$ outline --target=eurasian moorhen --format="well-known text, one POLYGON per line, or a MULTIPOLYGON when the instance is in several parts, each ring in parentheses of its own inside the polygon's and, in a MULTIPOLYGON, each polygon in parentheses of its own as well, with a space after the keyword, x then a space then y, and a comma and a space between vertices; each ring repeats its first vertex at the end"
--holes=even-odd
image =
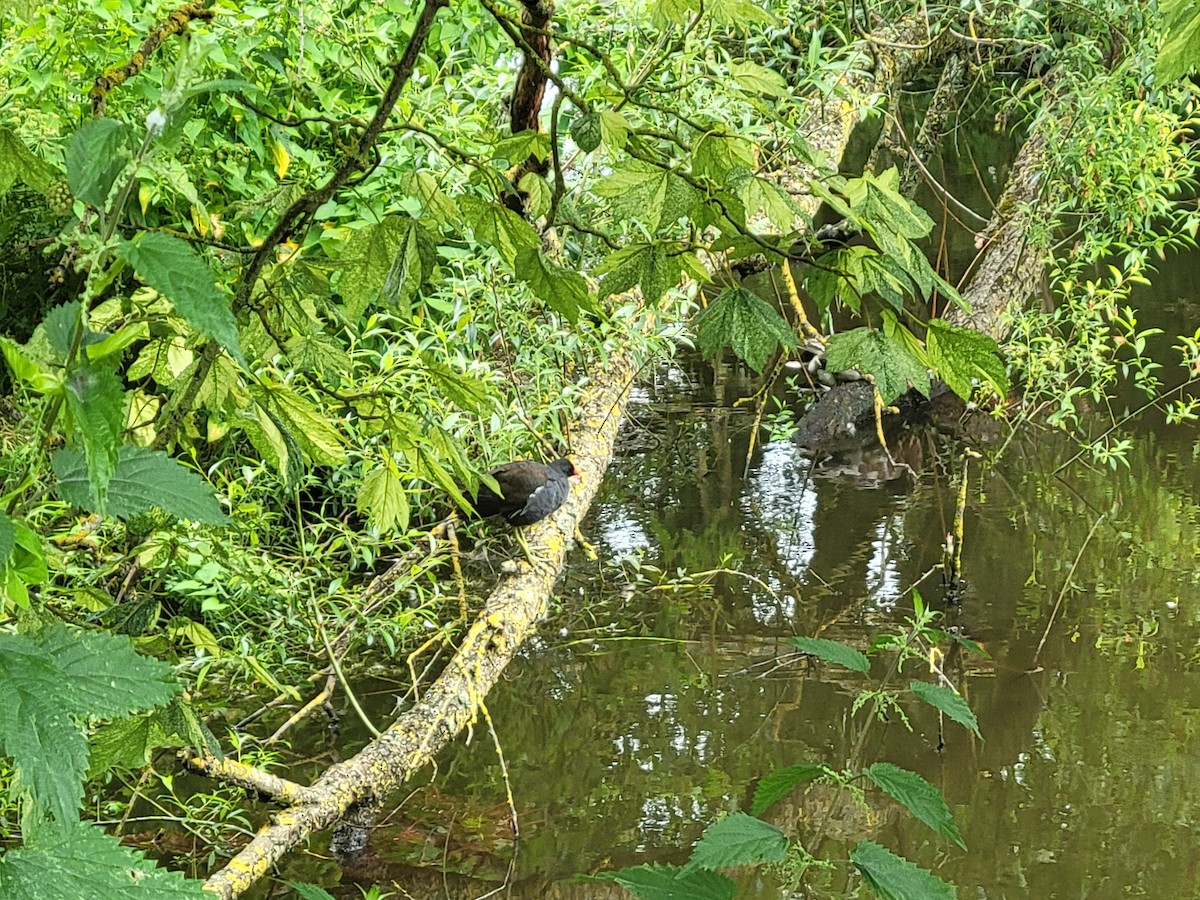
POLYGON ((502 514, 508 523, 515 526, 526 526, 545 518, 561 506, 569 492, 568 477, 579 474, 570 459, 560 458, 548 465, 528 460, 517 460, 495 468, 488 473, 500 487, 501 495, 481 484, 473 505, 478 516, 485 518, 502 514))

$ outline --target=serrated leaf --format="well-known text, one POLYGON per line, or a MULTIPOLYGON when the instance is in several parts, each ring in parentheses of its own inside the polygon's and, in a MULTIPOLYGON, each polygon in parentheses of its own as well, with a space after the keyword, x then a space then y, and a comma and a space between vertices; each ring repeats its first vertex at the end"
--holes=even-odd
POLYGON ((762 371, 771 355, 779 346, 787 349, 795 346, 796 340, 791 328, 770 303, 738 285, 721 292, 700 315, 695 323, 698 345, 704 357, 710 358, 720 349, 728 344, 737 356, 758 372, 762 371))
POLYGON ((16 547, 16 534, 13 520, 0 511, 0 570, 7 567, 16 547))
POLYGON ((550 136, 546 133, 529 130, 525 130, 502 139, 493 146, 492 159, 505 161, 514 166, 530 157, 540 162, 545 161, 550 153, 550 136))
POLYGON ((625 247, 606 257, 594 271, 596 275, 604 277, 601 283, 601 296, 605 297, 626 291, 640 284, 644 300, 650 304, 659 301, 667 290, 677 285, 687 254, 668 251, 678 246, 672 242, 665 243, 657 242, 648 244, 638 243, 625 247))
POLYGON ((98 209, 103 209, 116 178, 120 175, 129 159, 128 144, 129 128, 123 123, 108 117, 88 120, 68 139, 65 149, 66 175, 71 194, 98 209))
POLYGON ((408 530, 410 507, 403 482, 393 465, 386 463, 372 470, 364 480, 356 501, 357 509, 367 517, 369 524, 381 532, 387 532, 394 528, 402 533, 408 530))
POLYGON ((827 347, 827 367, 833 371, 854 368, 872 375, 885 404, 889 404, 912 387, 928 397, 930 392, 929 374, 919 359, 900 341, 874 329, 864 327, 836 334, 830 340, 827 347))
POLYGON ((481 413, 494 404, 494 399, 487 386, 484 382, 470 375, 459 372, 437 359, 431 354, 423 354, 422 359, 423 369, 430 379, 445 396, 462 409, 477 413, 481 413))
POLYGON ((104 833, 99 826, 78 822, 67 831, 56 834, 42 834, 22 848, 10 850, 0 859, 0 895, 9 900, 95 900, 201 900, 213 896, 203 891, 203 882, 185 879, 182 874, 160 868, 140 852, 122 845, 119 840, 104 833))
POLYGON ((551 262, 539 248, 530 248, 519 253, 515 261, 515 272, 518 278, 528 283, 536 296, 573 324, 577 323, 581 309, 593 309, 586 279, 578 273, 551 262))
POLYGON ((823 775, 830 774, 829 768, 822 764, 799 764, 776 770, 763 777, 757 785, 751 811, 753 815, 760 815, 775 802, 785 796, 798 786, 823 775))
POLYGON ((121 433, 124 422, 124 393, 122 381, 108 362, 90 362, 83 365, 76 365, 67 375, 65 382, 66 407, 71 417, 74 441, 82 444, 87 465, 93 509, 102 512, 106 509, 109 483, 116 471, 121 443, 121 433))
MULTIPOLYGON (((174 516, 212 525, 225 525, 228 521, 211 489, 200 476, 169 457, 166 453, 128 445, 121 447, 116 469, 108 486, 107 513, 124 519, 157 507, 174 516)), ((83 454, 74 448, 67 448, 54 453, 52 461, 59 496, 80 508, 90 509, 90 494, 87 468, 83 454)))
POLYGON ((345 304, 348 318, 355 321, 380 299, 380 294, 397 258, 397 254, 409 235, 411 220, 404 216, 388 216, 378 223, 358 230, 347 242, 340 261, 342 269, 337 289, 345 304))
POLYGON ((320 410, 284 384, 261 384, 254 387, 250 393, 276 417, 276 424, 286 428, 296 442, 314 462, 324 465, 336 465, 345 461, 345 454, 342 437, 320 410))
POLYGON ((917 697, 969 730, 982 740, 976 717, 963 698, 947 687, 920 681, 911 681, 910 688, 917 697))
POLYGON ((609 199, 612 211, 617 216, 645 223, 653 232, 689 215, 700 199, 699 193, 681 177, 669 171, 638 160, 626 160, 613 167, 613 173, 597 183, 593 189, 599 196, 609 199))
POLYGON ((419 289, 433 269, 435 262, 436 249, 415 220, 409 220, 394 257, 378 293, 379 300, 387 305, 402 318, 407 318, 411 313, 411 304, 419 289))
POLYGON ((695 144, 692 157, 692 168, 694 173, 708 178, 718 184, 724 183, 731 172, 736 169, 747 172, 756 164, 754 145, 744 138, 734 135, 711 132, 702 136, 695 144))
POLYGON ((599 112, 600 127, 605 145, 618 150, 624 147, 627 141, 631 126, 622 114, 614 110, 607 109, 599 112))
POLYGON ((40 327, 47 341, 57 354, 56 363, 65 364, 70 353, 77 329, 80 325, 82 303, 76 300, 61 304, 51 309, 46 315, 40 327))
POLYGON ((323 889, 315 885, 304 883, 288 882, 289 886, 294 889, 301 900, 335 900, 335 898, 323 889))
POLYGON ((886 900, 956 900, 957 894, 955 888, 923 869, 871 841, 862 841, 850 853, 850 859, 877 895, 886 900))
POLYGON ((777 827, 745 813, 735 812, 710 825, 696 844, 684 872, 690 872, 697 869, 710 869, 781 861, 786 857, 788 842, 787 836, 777 827))
POLYGON ((590 153, 599 147, 603 139, 603 133, 600 115, 594 111, 583 114, 572 121, 569 130, 572 140, 586 153, 590 153))
POLYGON ((755 63, 745 60, 730 62, 730 74, 738 87, 747 92, 780 98, 787 98, 792 95, 785 78, 780 74, 755 63))
POLYGON ((409 189, 419 200, 425 213, 439 226, 446 226, 456 224, 460 221, 461 215, 456 202, 444 192, 437 180, 431 174, 421 171, 412 174, 409 189))
POLYGON ((119 245, 118 252, 146 283, 170 300, 177 312, 195 328, 218 343, 243 366, 247 365, 240 346, 237 328, 231 308, 229 296, 219 288, 213 272, 201 256, 185 241, 166 235, 152 232, 141 235, 136 241, 125 241, 119 245))
POLYGON ((989 385, 1002 397, 1007 395, 1009 388, 1007 372, 997 344, 992 338, 974 330, 956 327, 944 320, 935 318, 929 321, 926 339, 926 346, 931 364, 938 375, 962 399, 969 400, 973 390, 972 379, 976 378, 989 385))
POLYGON ((167 665, 137 654, 126 639, 103 633, 74 630, 55 623, 34 634, 0 634, 0 695, 6 699, 0 706, 0 752, 11 757, 21 786, 29 791, 35 808, 50 812, 60 825, 76 820, 88 755, 87 743, 76 720, 117 716, 164 703, 178 690, 167 665))
POLYGON ((950 840, 964 850, 968 849, 957 827, 945 799, 940 790, 919 775, 889 763, 875 763, 866 769, 864 774, 883 791, 902 805, 918 819, 940 835, 950 840))
POLYGON ((703 870, 685 871, 673 866, 642 865, 600 875, 597 879, 615 881, 640 900, 735 900, 735 886, 733 882, 719 873, 703 870))
POLYGON ((20 181, 33 190, 39 192, 45 192, 54 181, 55 174, 51 166, 27 148, 17 135, 7 128, 0 127, 0 197, 3 197, 16 181, 20 181))
POLYGON ((652 22, 656 28, 666 29, 672 26, 685 24, 692 13, 699 12, 699 0, 654 0, 650 9, 652 22))
POLYGON ((522 251, 541 247, 541 237, 522 217, 498 203, 481 200, 477 197, 465 196, 460 199, 460 206, 477 239, 494 247, 501 257, 511 268, 522 251))
POLYGON ((717 23, 745 31, 748 25, 756 23, 767 25, 773 24, 777 21, 773 15, 757 3, 747 0, 710 0, 705 5, 705 9, 717 23))
POLYGON ((801 651, 829 663, 835 664, 854 671, 865 673, 869 671, 870 665, 868 658, 855 648, 837 641, 822 638, 802 637, 793 637, 790 642, 801 651))
POLYGON ((89 739, 90 757, 87 778, 92 780, 115 768, 135 770, 149 765, 156 751, 170 743, 170 735, 164 730, 157 711, 147 714, 122 717, 98 727, 89 739))

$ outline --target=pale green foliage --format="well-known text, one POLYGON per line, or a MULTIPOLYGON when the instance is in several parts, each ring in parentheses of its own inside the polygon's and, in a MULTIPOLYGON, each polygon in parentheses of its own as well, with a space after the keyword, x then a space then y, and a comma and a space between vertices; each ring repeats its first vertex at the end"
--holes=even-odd
POLYGON ((768 302, 741 287, 726 289, 712 301, 696 322, 698 347, 707 356, 711 356, 728 343, 740 358, 757 371, 762 371, 771 355, 778 346, 790 347, 795 345, 796 339, 788 324, 768 302))
POLYGON ((857 368, 873 375, 884 403, 890 403, 912 387, 927 397, 930 392, 930 376, 921 359, 914 355, 904 342, 883 332, 865 328, 860 328, 834 335, 829 342, 827 353, 827 364, 834 370, 857 368))
POLYGON ((1160 84, 1172 82, 1188 74, 1200 71, 1200 11, 1191 0, 1162 0, 1158 5, 1163 39, 1155 71, 1156 78, 1160 84))

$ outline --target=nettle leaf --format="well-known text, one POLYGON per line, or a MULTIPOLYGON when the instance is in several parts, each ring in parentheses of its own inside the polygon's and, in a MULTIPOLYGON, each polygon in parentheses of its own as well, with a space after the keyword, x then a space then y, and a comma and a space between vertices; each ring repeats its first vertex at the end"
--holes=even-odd
POLYGON ((348 318, 357 320, 371 305, 382 302, 405 307, 421 284, 431 275, 436 263, 436 245, 416 221, 407 216, 386 216, 377 224, 360 229, 348 241, 341 259, 342 270, 337 289, 345 304, 348 318))
POLYGON ((957 897, 955 888, 923 869, 871 841, 862 841, 851 851, 850 859, 877 895, 885 900, 953 900, 957 897))
POLYGON ((578 320, 580 309, 593 309, 586 279, 578 273, 551 262, 538 247, 520 251, 516 259, 515 272, 518 278, 529 284, 536 296, 574 325, 578 320))
POLYGON ((75 132, 67 142, 65 149, 66 177, 73 195, 94 207, 103 209, 113 185, 129 160, 129 127, 121 122, 107 117, 89 120, 75 132))
POLYGON ((229 296, 219 288, 215 275, 201 256, 186 241, 154 232, 141 235, 134 241, 124 241, 118 248, 118 252, 137 273, 141 279, 171 301, 176 311, 195 328, 217 342, 243 366, 247 365, 240 346, 236 323, 231 309, 229 296))
POLYGON ((689 872, 699 869, 708 869, 782 861, 787 854, 788 838, 779 828, 745 813, 735 812, 710 825, 696 844, 683 872, 689 872))
POLYGON ((0 197, 3 197, 16 181, 20 181, 33 190, 39 192, 45 192, 55 180, 55 172, 51 166, 27 148, 17 135, 7 128, 0 127, 0 197))
POLYGON ((788 349, 796 345, 795 335, 786 321, 769 303, 741 286, 737 286, 721 292, 700 315, 696 322, 697 341, 703 355, 709 359, 724 346, 729 345, 737 356, 758 372, 762 371, 771 355, 779 347, 788 349))
POLYGON ((892 402, 911 387, 928 397, 930 392, 930 377, 922 362, 899 340, 876 330, 864 327, 837 334, 830 339, 827 349, 827 367, 834 371, 853 368, 872 375, 885 404, 892 402))
POLYGON ((276 425, 287 431, 295 441, 315 463, 323 465, 338 465, 346 460, 342 436, 319 409, 303 398, 287 385, 261 383, 252 388, 251 393, 275 418, 276 425))
MULTIPOLYGON (((196 473, 186 468, 163 452, 125 445, 120 448, 117 466, 108 486, 107 513, 124 519, 157 507, 174 516, 210 525, 223 525, 229 522, 209 485, 196 473)), ((71 447, 55 452, 51 463, 57 480, 57 493, 66 501, 84 509, 91 509, 91 495, 87 467, 83 453, 71 447)))
POLYGON ((148 714, 126 716, 105 724, 96 729, 89 738, 90 757, 87 776, 89 780, 100 777, 114 768, 133 770, 141 769, 150 763, 157 750, 170 744, 173 736, 167 732, 160 719, 160 713, 156 711, 148 714))
POLYGON ((854 671, 865 673, 869 671, 870 663, 866 656, 855 648, 840 642, 827 639, 806 637, 796 637, 791 639, 791 643, 803 652, 829 663, 835 664, 854 671))
POLYGON ((474 233, 476 238, 494 247, 504 261, 512 268, 521 251, 541 247, 541 238, 525 219, 497 202, 484 200, 471 196, 463 196, 459 202, 464 214, 474 233))
POLYGON ((77 820, 88 756, 87 742, 76 720, 123 715, 167 702, 179 690, 167 665, 136 653, 127 639, 100 632, 80 631, 55 623, 34 634, 0 634, 0 693, 6 700, 0 707, 0 751, 12 758, 20 786, 29 791, 34 809, 51 813, 60 825, 77 820))
POLYGON ((947 687, 920 681, 911 681, 910 688, 917 697, 969 730, 982 740, 975 715, 963 698, 947 687))
POLYGON ((40 326, 49 344, 57 354, 56 362, 64 365, 69 355, 76 331, 81 322, 82 303, 76 300, 61 304, 50 310, 46 315, 40 326))
POLYGON ((780 74, 755 63, 745 60, 730 62, 729 67, 731 76, 739 88, 746 92, 780 98, 789 98, 792 93, 785 78, 780 74))
POLYGON ((881 789, 904 807, 918 819, 940 835, 950 840, 965 851, 967 848, 955 824, 947 803, 940 790, 917 774, 889 763, 876 763, 866 769, 864 774, 881 789))
POLYGON ((289 886, 293 888, 297 893, 301 900, 336 900, 328 892, 318 886, 306 883, 302 883, 288 882, 289 886))
POLYGON ((65 379, 66 407, 71 416, 74 440, 82 444, 87 464, 91 499, 97 511, 103 512, 106 506, 108 486, 116 471, 125 416, 125 398, 122 381, 111 366, 103 361, 74 366, 65 379))
POLYGON ((600 115, 596 112, 592 111, 579 116, 572 121, 569 128, 569 132, 572 139, 586 154, 595 150, 601 145, 603 138, 603 133, 600 115))
POLYGON ((0 860, 0 895, 7 900, 42 900, 51 895, 57 900, 200 900, 213 896, 203 891, 203 882, 187 879, 180 873, 160 868, 139 851, 122 845, 118 838, 106 834, 99 826, 78 822, 70 830, 50 835, 40 834, 23 848, 9 850, 0 860))
POLYGON ((736 887, 732 881, 719 873, 701 869, 685 872, 678 867, 644 865, 596 875, 597 880, 613 881, 622 886, 640 900, 734 900, 736 887))
POLYGON ((553 190, 545 178, 535 172, 527 172, 518 183, 518 189, 525 195, 525 210, 532 220, 549 214, 553 200, 553 190))
POLYGON ((613 173, 596 184, 594 190, 600 196, 608 199, 614 215, 646 223, 653 232, 689 215, 700 200, 700 194, 680 176, 639 160, 626 160, 613 167, 613 173))
POLYGON ((357 509, 366 516, 370 525, 382 533, 394 528, 402 533, 408 530, 410 506, 402 480, 394 465, 389 461, 372 470, 364 480, 356 501, 357 509))
POLYGON ((760 815, 775 802, 790 793, 795 787, 819 777, 832 774, 831 770, 823 764, 798 764, 773 771, 761 779, 756 788, 751 810, 754 815, 760 815))
POLYGON ((965 400, 969 399, 973 391, 972 378, 987 384, 1002 398, 1009 392, 1009 382, 1006 369, 997 344, 993 339, 977 331, 957 327, 942 319, 929 320, 926 342, 928 356, 935 371, 958 396, 965 400))

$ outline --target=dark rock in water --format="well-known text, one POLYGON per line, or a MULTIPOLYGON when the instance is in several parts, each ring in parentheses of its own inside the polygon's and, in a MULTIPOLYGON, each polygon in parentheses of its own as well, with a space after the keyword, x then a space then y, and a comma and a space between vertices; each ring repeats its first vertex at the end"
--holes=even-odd
POLYGON ((814 456, 863 442, 863 432, 866 431, 866 440, 874 440, 874 385, 865 381, 838 384, 812 404, 798 423, 798 429, 792 439, 802 449, 814 456))

